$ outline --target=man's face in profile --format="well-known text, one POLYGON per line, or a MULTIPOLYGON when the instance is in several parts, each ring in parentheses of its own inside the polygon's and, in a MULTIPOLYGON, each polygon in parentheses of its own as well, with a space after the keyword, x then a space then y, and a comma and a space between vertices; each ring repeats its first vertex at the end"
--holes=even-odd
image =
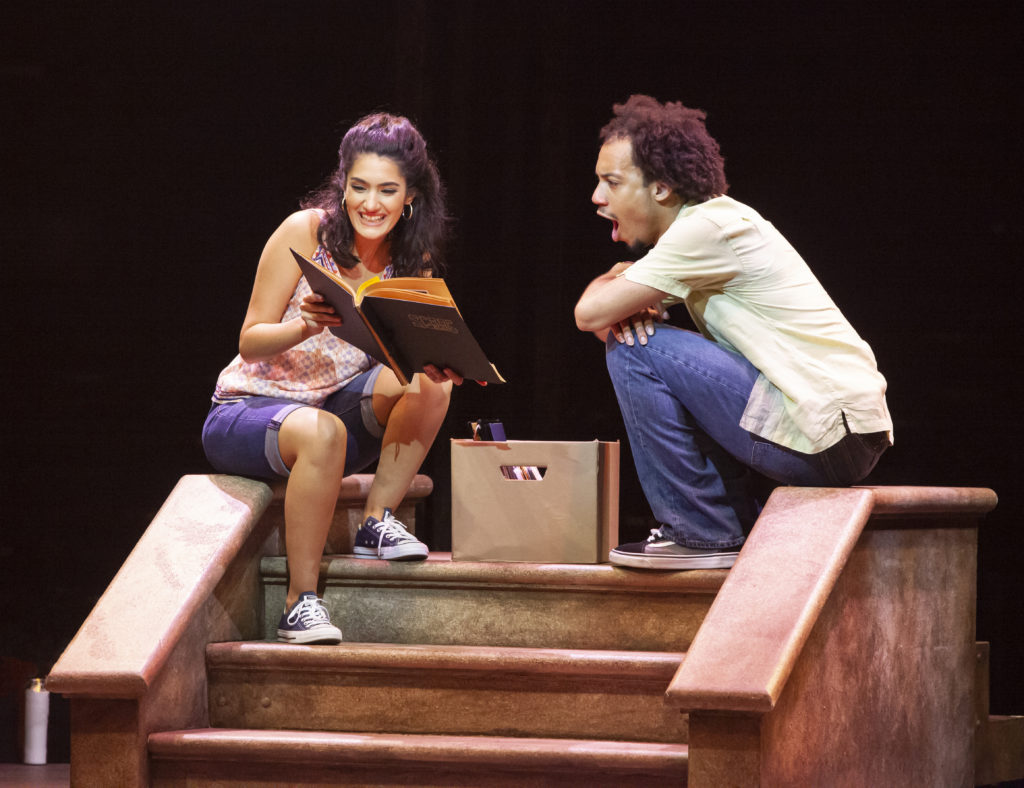
POLYGON ((658 239, 658 229, 655 222, 657 203, 654 196, 658 184, 653 182, 645 184, 642 171, 633 163, 632 144, 627 138, 611 139, 603 145, 599 153, 595 171, 599 182, 592 195, 592 202, 598 206, 597 214, 613 222, 612 240, 626 243, 634 253, 639 254, 658 239))

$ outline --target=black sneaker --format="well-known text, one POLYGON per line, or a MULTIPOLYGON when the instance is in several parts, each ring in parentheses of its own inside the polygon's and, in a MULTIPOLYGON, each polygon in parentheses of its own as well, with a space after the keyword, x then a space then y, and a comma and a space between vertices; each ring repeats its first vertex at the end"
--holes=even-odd
POLYGON ((355 539, 354 554, 359 557, 392 560, 425 560, 428 554, 428 547, 408 532, 403 524, 393 516, 391 509, 385 508, 382 520, 370 516, 358 530, 355 539))
POLYGON ((651 534, 646 541, 621 545, 610 551, 609 560, 613 564, 635 568, 677 570, 727 568, 733 566, 740 548, 714 548, 706 549, 685 547, 665 538, 659 529, 651 529, 651 534))
POLYGON ((293 606, 283 614, 279 622, 277 633, 278 641, 299 644, 336 644, 342 641, 341 630, 331 624, 328 612, 322 601, 315 592, 304 592, 293 606))

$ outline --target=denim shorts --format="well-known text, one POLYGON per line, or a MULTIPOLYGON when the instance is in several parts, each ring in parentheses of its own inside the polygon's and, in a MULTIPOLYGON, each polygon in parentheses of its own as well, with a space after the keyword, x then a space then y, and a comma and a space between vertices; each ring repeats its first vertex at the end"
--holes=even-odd
MULTIPOLYGON (((311 406, 281 398, 254 396, 245 396, 212 405, 203 427, 202 442, 206 457, 217 472, 268 479, 286 478, 290 473, 281 456, 278 444, 278 432, 284 419, 296 409, 311 406)), ((379 457, 384 428, 378 423, 372 407, 373 387, 383 366, 375 365, 372 369, 360 374, 343 388, 329 396, 321 408, 341 418, 347 433, 345 475, 355 473, 367 467, 379 457)))

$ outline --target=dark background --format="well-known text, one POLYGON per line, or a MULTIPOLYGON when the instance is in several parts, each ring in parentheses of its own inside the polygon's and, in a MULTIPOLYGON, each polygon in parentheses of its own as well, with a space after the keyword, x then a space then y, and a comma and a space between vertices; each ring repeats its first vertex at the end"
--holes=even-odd
MULTIPOLYGON (((385 108, 414 118, 437 157, 457 220, 447 279, 469 322, 509 384, 458 389, 445 427, 423 470, 437 483, 425 536, 435 550, 449 547, 449 436, 463 437, 469 417, 498 416, 513 439, 625 439, 598 343, 575 329, 571 310, 586 282, 626 254, 590 204, 598 133, 615 103, 638 91, 704 108, 725 156, 732 195, 755 206, 792 241, 875 352, 887 379, 897 441, 870 482, 993 487, 1001 501, 980 532, 978 638, 992 641, 992 707, 996 712, 1024 714, 1021 563, 1021 346, 1021 2, 844 3, 632 2, 627 3, 307 2, 30 5, 0 22, 2 106, 3 410, 0 659, 47 673, 180 476, 207 471, 198 436, 216 374, 233 356, 259 252, 271 231, 333 167, 342 131, 366 112, 385 108)), ((622 479, 622 539, 645 536, 649 516, 626 453, 622 479)), ((18 760, 13 731, 15 690, 4 686, 0 760, 18 760)), ((51 760, 66 758, 66 701, 54 699, 51 760)))

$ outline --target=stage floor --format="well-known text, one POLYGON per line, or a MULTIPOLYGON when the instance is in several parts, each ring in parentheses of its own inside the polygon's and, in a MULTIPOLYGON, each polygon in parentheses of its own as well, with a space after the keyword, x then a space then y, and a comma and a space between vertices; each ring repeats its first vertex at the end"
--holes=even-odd
POLYGON ((19 764, 0 764, 0 785, 4 788, 67 788, 70 784, 70 768, 68 764, 27 765, 19 764))

